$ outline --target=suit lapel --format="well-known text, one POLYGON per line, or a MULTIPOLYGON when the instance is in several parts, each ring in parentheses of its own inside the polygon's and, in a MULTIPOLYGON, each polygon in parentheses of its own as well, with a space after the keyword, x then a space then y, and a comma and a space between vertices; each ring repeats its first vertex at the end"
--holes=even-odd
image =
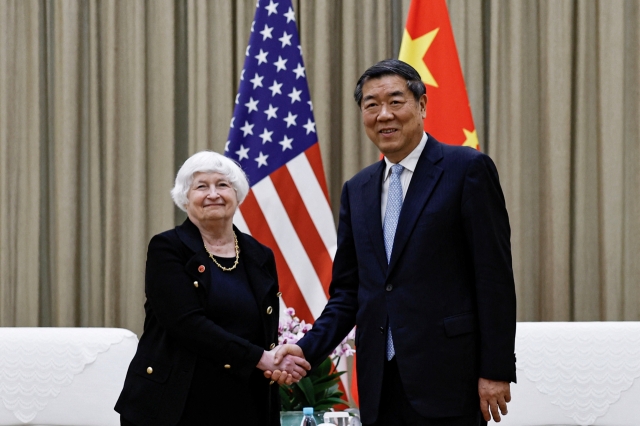
POLYGON ((388 266, 384 244, 384 238, 382 226, 381 210, 381 199, 382 181, 386 163, 384 161, 380 161, 379 165, 370 176, 369 180, 362 186, 363 194, 363 199, 366 205, 364 210, 365 218, 376 257, 384 271, 386 272, 388 266))
POLYGON ((397 262, 405 246, 418 219, 443 172, 441 168, 436 165, 442 157, 442 150, 439 144, 433 137, 429 136, 427 143, 419 159, 404 200, 395 235, 393 248, 387 276, 397 262))
POLYGON ((211 275, 208 269, 210 265, 210 261, 204 248, 204 244, 199 229, 187 218, 180 226, 176 227, 176 231, 180 239, 191 252, 195 253, 189 260, 186 265, 186 270, 195 278, 202 282, 207 290, 211 282, 211 275))

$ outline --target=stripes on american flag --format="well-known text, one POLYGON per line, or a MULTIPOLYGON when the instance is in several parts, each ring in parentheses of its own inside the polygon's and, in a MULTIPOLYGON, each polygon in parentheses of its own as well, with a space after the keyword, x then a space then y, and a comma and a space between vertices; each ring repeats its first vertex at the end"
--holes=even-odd
MULTIPOLYGON (((224 154, 239 163, 249 178, 251 189, 233 221, 239 229, 252 235, 273 250, 276 260, 280 288, 283 294, 281 312, 288 306, 294 308, 298 317, 310 323, 319 316, 327 302, 333 260, 336 250, 336 234, 315 126, 313 111, 291 0, 260 0, 257 5, 229 134, 224 154)), ((338 368, 347 369, 344 358, 338 368)))

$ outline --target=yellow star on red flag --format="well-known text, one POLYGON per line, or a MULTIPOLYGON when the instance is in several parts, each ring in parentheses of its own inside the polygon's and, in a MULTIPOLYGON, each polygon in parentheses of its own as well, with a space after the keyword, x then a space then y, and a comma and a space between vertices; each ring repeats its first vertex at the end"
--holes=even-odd
POLYGON ((399 55, 399 59, 411 65, 420 75, 424 83, 434 87, 439 87, 436 81, 426 65, 423 58, 434 40, 440 28, 437 28, 419 37, 412 39, 408 31, 405 28, 399 55))
POLYGON ((461 145, 471 147, 475 149, 479 149, 479 143, 477 135, 476 130, 470 131, 466 129, 462 128, 465 135, 465 140, 463 144, 461 145))

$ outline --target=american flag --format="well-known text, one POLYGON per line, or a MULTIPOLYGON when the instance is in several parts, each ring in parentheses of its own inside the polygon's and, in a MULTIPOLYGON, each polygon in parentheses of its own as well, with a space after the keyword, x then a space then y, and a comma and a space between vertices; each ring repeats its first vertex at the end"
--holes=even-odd
POLYGON ((247 232, 272 249, 275 255, 281 292, 281 313, 286 306, 295 308, 298 317, 310 323, 319 316, 327 301, 333 259, 336 249, 336 233, 322 163, 311 102, 294 13, 290 0, 260 0, 257 5, 232 119, 224 154, 239 163, 248 176, 251 187, 249 194, 238 210, 234 222, 243 232, 247 232))

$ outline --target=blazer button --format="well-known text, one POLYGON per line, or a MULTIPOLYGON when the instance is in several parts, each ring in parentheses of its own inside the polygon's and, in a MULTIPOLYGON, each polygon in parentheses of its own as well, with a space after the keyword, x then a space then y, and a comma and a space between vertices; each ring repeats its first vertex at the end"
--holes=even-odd
POLYGON ((153 373, 153 369, 152 367, 148 367, 146 370, 147 374, 151 374, 153 373))
POLYGON ((196 289, 197 287, 198 289, 199 285, 198 281, 194 281, 193 284, 196 289))
POLYGON ((277 292, 276 295, 278 297, 282 297, 282 292, 277 292))
POLYGON ((393 289, 393 285, 391 284, 389 284, 385 287, 386 291, 391 291, 393 289))
POLYGON ((379 330, 381 334, 384 334, 384 327, 380 327, 379 330))
POLYGON ((270 306, 269 306, 266 311, 266 312, 268 315, 272 314, 273 310, 274 309, 270 306))
POLYGON ((225 369, 229 369, 232 367, 228 364, 225 364, 224 367, 225 369))
POLYGON ((276 345, 275 343, 272 343, 269 348, 272 349, 274 349, 276 345))

